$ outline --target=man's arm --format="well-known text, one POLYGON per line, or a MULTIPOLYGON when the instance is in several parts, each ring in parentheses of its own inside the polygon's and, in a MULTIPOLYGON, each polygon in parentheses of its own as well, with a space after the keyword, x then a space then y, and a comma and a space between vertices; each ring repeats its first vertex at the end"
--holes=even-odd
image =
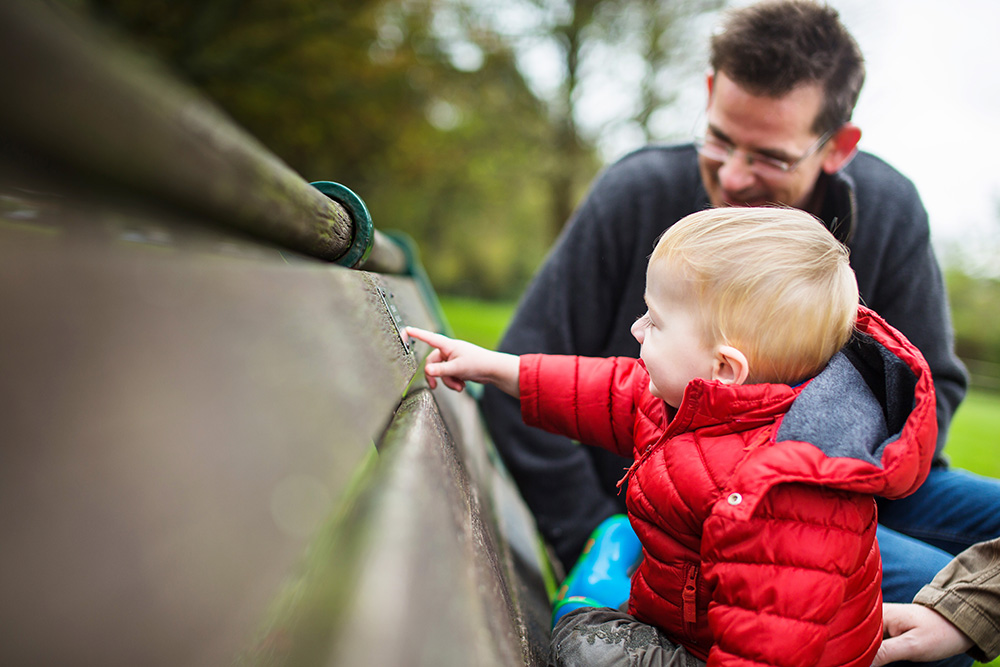
POLYGON ((918 592, 913 604, 884 606, 885 630, 890 637, 883 642, 874 667, 898 660, 928 661, 941 659, 966 652, 981 662, 988 662, 1000 656, 1000 538, 977 544, 958 555, 926 586, 918 592))
POLYGON ((896 661, 911 661, 926 662, 940 660, 966 652, 975 645, 972 640, 948 620, 932 609, 916 604, 900 604, 886 603, 883 607, 883 620, 885 633, 888 637, 881 645, 872 666, 877 667, 896 661))
MULTIPOLYGON (((644 148, 624 158, 601 174, 528 288, 498 349, 513 354, 540 353, 597 357, 638 356, 638 345, 628 332, 633 320, 644 312, 643 297, 646 266, 657 237, 678 218, 709 205, 700 181, 694 146, 644 148)), ((536 519, 540 530, 568 570, 575 562, 592 531, 607 517, 624 511, 624 494, 619 495, 616 485, 630 462, 603 450, 578 446, 569 439, 524 426, 517 401, 487 386, 480 404, 495 445, 536 519)))
POLYGON ((613 454, 579 445, 568 438, 525 425, 522 420, 519 401, 487 385, 481 404, 493 440, 508 470, 533 514, 539 530, 553 549, 564 570, 568 572, 577 559, 593 530, 605 519, 615 514, 624 512, 624 496, 616 497, 612 476, 602 477, 602 467, 594 462, 603 458, 609 461, 608 469, 617 469, 619 478, 629 463, 623 460, 616 466, 610 462, 613 454))

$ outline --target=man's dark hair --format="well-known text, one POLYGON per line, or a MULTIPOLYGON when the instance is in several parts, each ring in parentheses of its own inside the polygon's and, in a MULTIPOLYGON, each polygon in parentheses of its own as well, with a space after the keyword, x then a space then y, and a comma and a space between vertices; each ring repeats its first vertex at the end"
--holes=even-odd
POLYGON ((711 41, 711 66, 714 72, 721 72, 747 91, 758 96, 781 97, 802 84, 813 82, 821 85, 825 94, 824 103, 812 127, 818 135, 836 129, 851 119, 865 76, 864 59, 856 42, 840 21, 838 12, 828 6, 805 0, 766 0, 760 3, 732 11, 711 41))

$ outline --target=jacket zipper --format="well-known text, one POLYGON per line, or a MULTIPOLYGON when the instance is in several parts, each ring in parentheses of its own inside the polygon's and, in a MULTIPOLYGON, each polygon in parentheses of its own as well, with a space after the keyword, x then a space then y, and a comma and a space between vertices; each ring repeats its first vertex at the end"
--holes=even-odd
POLYGON ((698 564, 694 563, 688 563, 685 568, 685 584, 682 593, 682 617, 685 624, 685 630, 693 639, 697 617, 697 586, 699 570, 698 564))
POLYGON ((656 441, 647 446, 640 456, 635 459, 624 475, 617 483, 616 487, 619 493, 625 483, 629 480, 636 470, 655 450, 664 445, 679 432, 687 428, 693 418, 693 410, 686 405, 696 401, 688 400, 687 403, 682 402, 680 407, 668 424, 667 427, 656 441))

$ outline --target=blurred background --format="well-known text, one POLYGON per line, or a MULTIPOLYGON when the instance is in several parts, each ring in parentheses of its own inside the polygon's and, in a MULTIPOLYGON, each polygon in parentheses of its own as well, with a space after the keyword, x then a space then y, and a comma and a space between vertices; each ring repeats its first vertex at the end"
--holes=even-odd
MULTIPOLYGON (((199 89, 309 181, 335 179, 363 197, 378 228, 404 230, 418 242, 426 268, 457 332, 486 345, 495 344, 518 298, 596 173, 605 165, 647 142, 685 141, 701 128, 708 36, 725 6, 748 4, 719 0, 228 0, 46 0, 87 15, 199 89)), ((1000 171, 992 165, 1000 140, 989 121, 1000 100, 1000 80, 993 69, 1000 60, 1000 43, 990 33, 1000 9, 986 0, 963 0, 961 8, 930 0, 836 0, 832 2, 858 40, 868 61, 868 77, 854 118, 864 131, 861 147, 883 157, 915 181, 930 211, 936 250, 947 275, 960 355, 968 362, 977 391, 1000 389, 1000 171)), ((989 402, 983 410, 994 415, 1000 403, 989 402)), ((993 423, 978 427, 995 434, 993 423)))

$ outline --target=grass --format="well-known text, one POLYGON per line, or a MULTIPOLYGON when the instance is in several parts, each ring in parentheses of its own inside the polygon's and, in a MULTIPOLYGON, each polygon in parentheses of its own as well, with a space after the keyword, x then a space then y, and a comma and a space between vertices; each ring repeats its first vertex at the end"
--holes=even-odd
POLYGON ((1000 477, 1000 459, 997 455, 995 446, 997 435, 1000 431, 1000 394, 988 391, 973 389, 969 394, 956 413, 950 432, 947 450, 953 465, 980 474, 993 477, 1000 477))
POLYGON ((438 296, 448 320, 452 327, 454 336, 486 348, 495 349, 505 328, 510 320, 516 306, 516 302, 490 302, 460 297, 438 296))

